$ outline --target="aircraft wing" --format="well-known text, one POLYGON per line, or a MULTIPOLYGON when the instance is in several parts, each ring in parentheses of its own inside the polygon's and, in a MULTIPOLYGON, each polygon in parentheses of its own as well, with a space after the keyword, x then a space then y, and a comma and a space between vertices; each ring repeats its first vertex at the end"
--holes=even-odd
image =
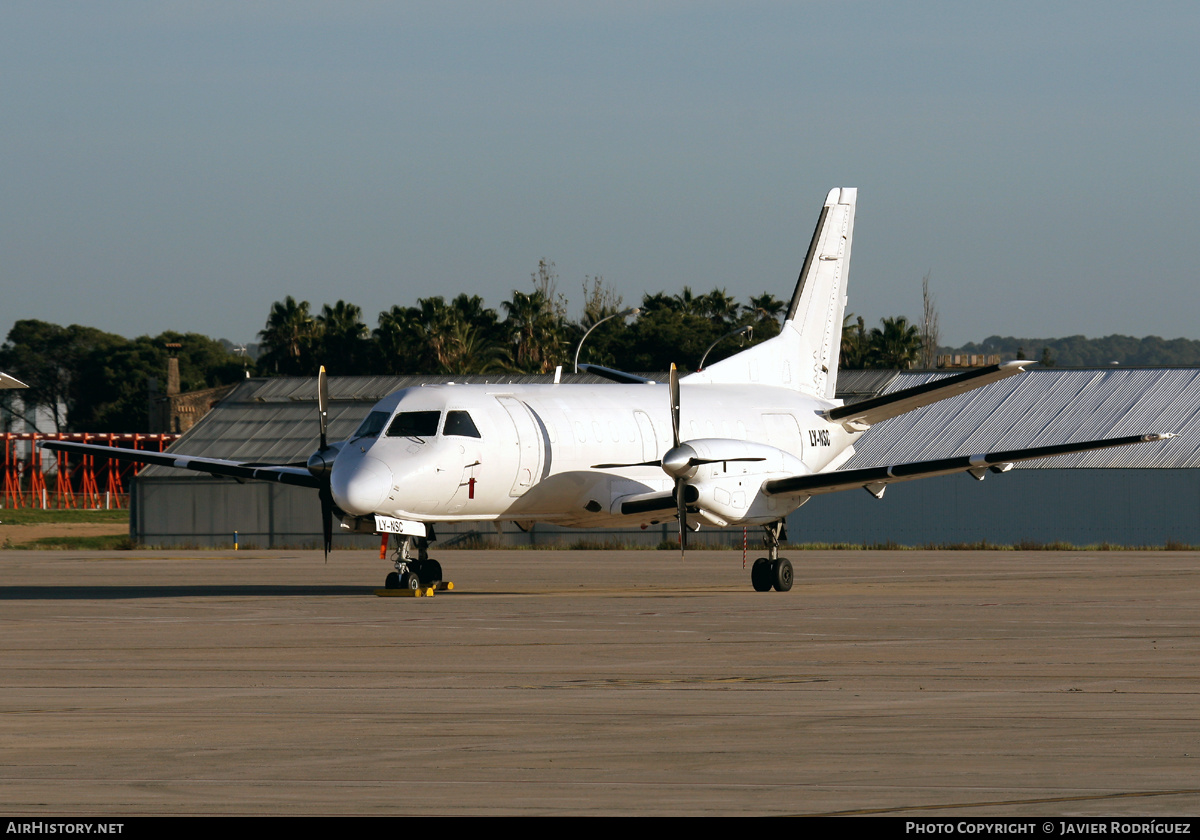
POLYGON ((49 440, 40 442, 41 448, 104 458, 152 464, 181 469, 187 469, 240 479, 255 479, 320 489, 323 482, 304 467, 295 465, 265 465, 210 458, 88 444, 49 440))
POLYGON ((1024 372, 1025 366, 1035 363, 1027 360, 1018 360, 976 369, 849 405, 827 410, 823 414, 828 420, 840 423, 849 431, 862 431, 875 424, 910 411, 1024 372))
POLYGON ((877 497, 881 497, 887 485, 892 483, 968 471, 977 479, 984 478, 987 471, 1006 472, 1017 462, 1145 442, 1165 440, 1175 435, 1167 433, 1138 435, 973 455, 959 456, 928 461, 789 477, 769 480, 764 483, 763 492, 767 495, 815 495, 862 487, 877 497))
POLYGON ((27 388, 27 385, 14 377, 4 373, 0 372, 0 389, 20 389, 27 388))

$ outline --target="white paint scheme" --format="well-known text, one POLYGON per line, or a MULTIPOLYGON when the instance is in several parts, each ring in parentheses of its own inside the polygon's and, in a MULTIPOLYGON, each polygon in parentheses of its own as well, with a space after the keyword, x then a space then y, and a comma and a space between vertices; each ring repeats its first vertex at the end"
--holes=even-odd
MULTIPOLYGON (((667 387, 639 385, 539 385, 505 386, 447 384, 406 389, 386 397, 373 410, 390 412, 467 410, 482 437, 438 436, 424 440, 385 436, 347 441, 335 460, 331 476, 332 495, 339 508, 354 517, 380 513, 400 519, 427 522, 498 520, 543 521, 580 527, 647 524, 674 517, 674 503, 668 509, 634 517, 620 514, 621 502, 650 494, 670 494, 673 482, 658 465, 595 469, 596 463, 633 463, 661 459, 672 445, 667 387), (512 416, 514 410, 525 410, 533 421, 519 428, 512 416), (470 498, 468 481, 475 478, 474 498, 470 498)), ((699 466, 689 483, 701 490, 701 505, 729 524, 767 523, 781 518, 801 504, 801 499, 767 498, 758 493, 764 479, 819 472, 850 446, 855 435, 819 416, 831 403, 789 389, 695 384, 686 377, 681 383, 681 436, 704 458, 763 457, 763 461, 717 463, 699 466), (810 430, 827 430, 830 445, 804 446, 810 430)))

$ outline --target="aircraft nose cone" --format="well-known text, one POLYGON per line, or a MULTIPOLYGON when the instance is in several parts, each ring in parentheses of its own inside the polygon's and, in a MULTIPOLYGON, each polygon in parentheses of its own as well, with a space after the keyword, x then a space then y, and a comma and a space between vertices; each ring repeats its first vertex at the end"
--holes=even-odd
POLYGON ((389 466, 374 457, 364 456, 350 461, 340 458, 335 461, 330 478, 330 488, 335 502, 339 508, 351 515, 365 515, 377 512, 393 485, 393 476, 389 466))

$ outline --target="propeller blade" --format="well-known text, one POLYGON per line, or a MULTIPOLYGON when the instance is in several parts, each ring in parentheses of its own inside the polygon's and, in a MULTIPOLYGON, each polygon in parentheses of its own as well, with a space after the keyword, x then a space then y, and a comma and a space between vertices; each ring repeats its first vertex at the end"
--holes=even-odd
POLYGON ((320 488, 319 492, 323 530, 323 540, 324 552, 326 563, 332 546, 332 540, 334 505, 332 495, 327 482, 320 488))
POLYGON ((679 534, 681 554, 681 560, 685 559, 687 539, 686 508, 685 492, 686 486, 684 478, 676 478, 675 483, 675 495, 677 500, 678 512, 679 534))
MULTIPOLYGON (((335 506, 330 487, 328 468, 323 470, 323 482, 319 490, 321 509, 324 554, 326 563, 332 547, 333 519, 335 506)), ((329 448, 327 437, 329 397, 326 367, 321 365, 318 374, 318 404, 320 443, 319 451, 313 456, 320 458, 323 466, 323 457, 329 448)))
POLYGON ((754 456, 746 456, 742 457, 712 458, 692 458, 689 463, 694 466, 704 465, 716 463, 739 462, 750 462, 765 461, 766 457, 754 456))
POLYGON ((327 376, 325 367, 322 365, 319 370, 318 377, 318 401, 320 432, 320 449, 323 450, 327 448, 327 426, 328 406, 329 402, 327 376))
POLYGON ((669 388, 671 407, 671 416, 673 435, 673 447, 678 447, 680 444, 680 396, 677 366, 673 362, 670 369, 669 388))
POLYGON ((643 466, 662 466, 662 460, 654 460, 634 463, 613 463, 592 465, 591 469, 610 469, 643 466))

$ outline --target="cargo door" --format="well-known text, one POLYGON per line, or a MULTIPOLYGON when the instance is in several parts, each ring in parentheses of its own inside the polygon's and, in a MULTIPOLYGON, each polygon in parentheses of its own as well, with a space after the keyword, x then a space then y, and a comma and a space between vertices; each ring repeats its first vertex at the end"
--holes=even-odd
POLYGON ((515 497, 523 495, 535 482, 540 474, 543 457, 542 436, 530 409, 521 401, 513 397, 500 396, 496 398, 504 409, 514 425, 517 460, 517 468, 510 495, 515 497))

